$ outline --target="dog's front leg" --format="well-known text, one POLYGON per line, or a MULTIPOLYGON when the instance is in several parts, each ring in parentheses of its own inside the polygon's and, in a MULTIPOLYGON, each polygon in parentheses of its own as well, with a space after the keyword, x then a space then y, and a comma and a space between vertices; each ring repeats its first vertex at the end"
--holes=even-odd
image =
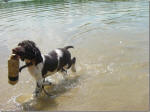
POLYGON ((33 97, 37 97, 36 98, 40 96, 42 91, 43 79, 36 81, 36 86, 35 90, 33 94, 33 97))

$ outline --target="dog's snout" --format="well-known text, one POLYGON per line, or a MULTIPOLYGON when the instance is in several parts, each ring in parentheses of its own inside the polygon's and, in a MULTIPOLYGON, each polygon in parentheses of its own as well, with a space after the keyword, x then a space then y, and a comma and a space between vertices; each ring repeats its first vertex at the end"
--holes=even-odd
POLYGON ((19 46, 20 47, 17 47, 13 49, 12 48, 12 53, 15 54, 19 53, 20 52, 24 52, 24 49, 23 48, 19 46))
POLYGON ((17 51, 15 47, 13 50, 12 48, 12 53, 15 54, 17 53, 17 51))

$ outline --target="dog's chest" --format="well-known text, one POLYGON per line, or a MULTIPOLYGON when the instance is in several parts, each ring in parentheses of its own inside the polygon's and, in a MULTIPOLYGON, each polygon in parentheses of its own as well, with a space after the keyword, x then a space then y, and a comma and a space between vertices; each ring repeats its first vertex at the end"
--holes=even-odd
POLYGON ((37 80, 42 78, 42 76, 41 72, 43 67, 43 63, 41 63, 36 66, 33 65, 33 66, 28 67, 28 70, 33 77, 37 80))

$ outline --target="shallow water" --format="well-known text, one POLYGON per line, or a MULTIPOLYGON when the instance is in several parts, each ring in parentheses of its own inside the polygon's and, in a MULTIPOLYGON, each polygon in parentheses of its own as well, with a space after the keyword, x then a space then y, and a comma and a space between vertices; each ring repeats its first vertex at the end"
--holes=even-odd
POLYGON ((1 74, 0 83, 0 109, 3 110, 102 110, 148 110, 149 98, 149 60, 148 56, 149 52, 149 31, 148 33, 149 28, 148 1, 144 0, 62 0, 24 0, 10 0, 7 2, 0 0, 0 70, 1 74), (69 72, 69 76, 66 80, 59 74, 54 75, 51 77, 55 84, 55 86, 51 88, 46 88, 49 92, 53 93, 53 97, 42 96, 40 99, 36 100, 31 98, 32 93, 35 87, 35 83, 34 81, 25 68, 20 75, 18 83, 14 86, 8 85, 7 72, 7 60, 12 48, 16 46, 18 42, 19 42, 25 39, 29 39, 35 41, 41 50, 42 53, 46 53, 55 48, 62 47, 66 45, 74 45, 75 49, 70 50, 73 56, 77 56, 77 73, 69 72))

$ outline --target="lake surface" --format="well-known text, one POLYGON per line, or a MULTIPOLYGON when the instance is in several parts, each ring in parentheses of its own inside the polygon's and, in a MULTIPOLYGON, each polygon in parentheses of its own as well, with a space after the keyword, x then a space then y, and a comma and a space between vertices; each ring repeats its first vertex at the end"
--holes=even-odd
POLYGON ((148 110, 149 100, 149 31, 149 4, 148 0, 24 0, 10 0, 7 2, 0 0, 0 70, 1 74, 0 83, 0 110, 69 110, 102 110, 100 111, 107 110, 140 110, 138 111, 148 110), (8 84, 7 73, 7 59, 11 53, 11 49, 15 47, 19 42, 27 39, 32 40, 36 42, 42 53, 46 53, 55 48, 63 47, 67 45, 74 45, 75 49, 69 49, 77 59, 77 73, 69 72, 69 77, 65 80, 61 74, 56 74, 50 77, 54 82, 56 86, 47 88, 47 90, 55 95, 52 97, 43 96, 37 100, 30 98, 35 87, 35 82, 26 69, 24 69, 20 75, 18 83, 14 86, 8 84))

